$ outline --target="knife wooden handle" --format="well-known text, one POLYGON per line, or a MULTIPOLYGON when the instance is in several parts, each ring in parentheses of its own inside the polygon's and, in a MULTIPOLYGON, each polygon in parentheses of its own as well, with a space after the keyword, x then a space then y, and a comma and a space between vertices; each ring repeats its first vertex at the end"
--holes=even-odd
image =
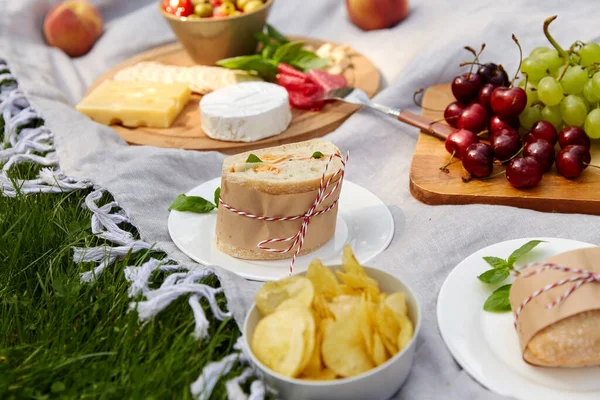
POLYGON ((440 122, 434 122, 432 119, 406 111, 401 111, 397 118, 400 121, 421 129, 425 133, 442 140, 446 139, 450 133, 454 132, 457 129, 440 122))

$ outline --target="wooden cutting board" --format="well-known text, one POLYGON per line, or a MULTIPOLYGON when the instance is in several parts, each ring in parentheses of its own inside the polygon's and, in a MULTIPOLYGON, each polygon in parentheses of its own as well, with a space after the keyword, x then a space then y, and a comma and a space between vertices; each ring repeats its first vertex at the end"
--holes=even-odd
MULTIPOLYGON (((249 150, 305 140, 322 136, 334 130, 360 107, 339 102, 328 103, 321 111, 317 112, 292 109, 292 122, 286 131, 279 135, 250 143, 220 141, 212 139, 205 135, 201 128, 200 115, 198 107, 201 96, 194 93, 188 105, 176 119, 171 127, 166 129, 145 127, 129 128, 113 124, 113 129, 125 140, 131 144, 159 146, 158 147, 221 151, 228 154, 233 154, 249 150)), ((143 61, 152 61, 181 66, 190 66, 195 65, 180 43, 162 46, 140 54, 119 64, 100 76, 88 90, 88 93, 105 80, 110 79, 120 70, 143 61)), ((349 85, 362 89, 371 97, 378 93, 380 82, 380 75, 376 67, 364 56, 354 51, 350 55, 352 66, 343 71, 349 85)), ((326 42, 316 39, 294 37, 293 40, 302 40, 316 48, 326 42)))
MULTIPOLYGON (((448 161, 450 156, 445 149, 442 141, 422 133, 418 139, 411 167, 410 178, 410 189, 413 196, 424 203, 432 205, 453 204, 490 204, 511 206, 547 212, 582 213, 600 215, 600 170, 588 167, 577 180, 568 180, 557 174, 555 167, 545 175, 537 187, 526 189, 517 189, 512 187, 503 175, 487 180, 472 180, 466 183, 461 179, 467 175, 459 159, 449 166, 449 173, 442 172, 438 168, 448 161)), ((425 93, 423 99, 423 115, 436 119, 443 119, 443 111, 448 104, 454 100, 449 85, 440 85, 429 88, 425 93)), ((600 143, 593 141, 592 148, 592 164, 600 165, 600 143)), ((502 171, 503 167, 496 167, 494 173, 502 171)))

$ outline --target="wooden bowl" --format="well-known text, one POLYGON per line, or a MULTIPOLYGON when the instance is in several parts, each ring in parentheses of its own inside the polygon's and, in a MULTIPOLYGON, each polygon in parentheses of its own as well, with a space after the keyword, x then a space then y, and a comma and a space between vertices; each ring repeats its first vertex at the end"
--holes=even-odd
POLYGON ((163 10, 161 1, 158 7, 160 12, 169 24, 171 28, 192 59, 199 64, 212 65, 221 59, 232 57, 252 54, 256 51, 257 43, 254 34, 263 30, 269 12, 274 0, 267 0, 262 8, 239 15, 220 18, 194 18, 178 17, 163 10))

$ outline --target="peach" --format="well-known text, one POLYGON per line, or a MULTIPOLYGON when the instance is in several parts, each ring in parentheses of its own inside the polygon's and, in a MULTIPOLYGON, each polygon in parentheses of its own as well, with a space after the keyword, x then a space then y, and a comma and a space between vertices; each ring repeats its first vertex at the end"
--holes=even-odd
POLYGON ((363 30, 371 30, 388 28, 396 24, 402 20, 407 16, 409 11, 408 0, 346 0, 346 5, 351 22, 363 30))
POLYGON ((103 27, 103 20, 98 10, 92 4, 85 0, 67 0, 54 6, 47 14, 44 23, 44 34, 49 45, 55 47, 62 49, 65 53, 72 57, 77 57, 86 54, 93 46, 96 41, 101 35, 103 27))

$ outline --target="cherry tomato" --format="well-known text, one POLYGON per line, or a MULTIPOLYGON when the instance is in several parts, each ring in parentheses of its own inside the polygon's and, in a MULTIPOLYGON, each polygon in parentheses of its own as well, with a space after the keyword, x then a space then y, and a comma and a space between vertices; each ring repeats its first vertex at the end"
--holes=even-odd
POLYGON ((222 0, 211 0, 210 2, 213 7, 217 7, 221 5, 222 4, 222 0))
POLYGON ((165 11, 174 15, 181 17, 185 17, 191 15, 194 11, 194 7, 191 0, 163 0, 162 6, 165 11))

